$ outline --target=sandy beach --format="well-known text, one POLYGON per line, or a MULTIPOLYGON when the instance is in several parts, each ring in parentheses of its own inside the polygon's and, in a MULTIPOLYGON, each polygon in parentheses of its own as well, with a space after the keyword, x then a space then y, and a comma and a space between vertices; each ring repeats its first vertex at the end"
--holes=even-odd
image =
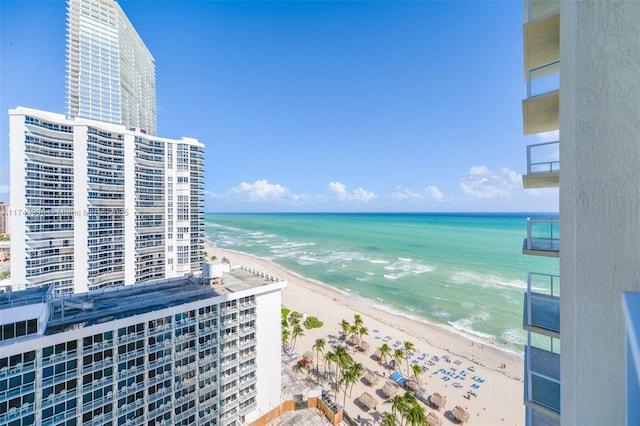
MULTIPOLYGON (((364 368, 377 374, 380 380, 376 386, 368 386, 362 378, 347 395, 346 412, 363 425, 379 424, 383 413, 391 410, 391 404, 385 404, 380 390, 386 382, 396 384, 389 376, 392 371, 372 357, 376 349, 386 342, 394 350, 394 343, 401 347, 406 340, 415 345, 415 355, 410 358, 410 365, 414 363, 425 367, 426 371, 421 376, 428 395, 437 392, 447 397, 446 406, 438 412, 431 408, 425 408, 425 413, 434 412, 442 419, 444 425, 453 423, 447 417, 455 406, 466 408, 470 414, 469 425, 524 425, 523 384, 523 362, 521 356, 475 341, 469 340, 443 327, 414 320, 377 309, 326 286, 293 274, 269 261, 233 251, 224 250, 207 243, 205 249, 208 255, 228 258, 232 265, 243 265, 262 270, 286 280, 289 285, 283 290, 282 305, 288 309, 319 318, 325 324, 320 328, 304 331, 304 335, 296 340, 295 353, 302 354, 310 350, 315 355, 313 348, 316 339, 323 338, 327 341, 324 352, 333 351, 337 342, 330 336, 339 336, 341 329, 340 324, 343 319, 352 323, 355 314, 359 314, 370 333, 362 339, 371 345, 368 353, 350 352, 356 361, 363 364, 364 368), (378 400, 377 409, 366 411, 354 401, 366 390, 378 400), (483 379, 475 381, 474 376, 483 379)), ((402 374, 407 375, 406 360, 402 362, 398 369, 402 374)), ((323 373, 325 365, 321 354, 318 368, 323 373)), ((342 404, 344 394, 341 390, 336 401, 342 404)), ((330 384, 324 381, 323 386, 330 390, 330 384)), ((398 389, 399 394, 405 390, 398 389)))

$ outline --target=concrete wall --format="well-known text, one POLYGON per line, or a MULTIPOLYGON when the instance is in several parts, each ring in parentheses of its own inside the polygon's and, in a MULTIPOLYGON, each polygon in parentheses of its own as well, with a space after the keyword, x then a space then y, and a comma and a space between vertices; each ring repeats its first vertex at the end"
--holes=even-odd
POLYGON ((248 421, 255 420, 259 415, 270 411, 280 405, 281 383, 281 371, 280 367, 281 361, 281 291, 282 285, 275 285, 271 291, 256 296, 257 307, 256 305, 257 347, 258 355, 256 360, 257 384, 257 410, 246 417, 248 421))
POLYGON ((561 136, 560 217, 562 235, 560 259, 561 281, 561 298, 562 386, 561 409, 562 423, 569 425, 624 424, 624 371, 625 335, 620 292, 640 288, 640 1, 561 2, 561 76, 560 121, 561 136))

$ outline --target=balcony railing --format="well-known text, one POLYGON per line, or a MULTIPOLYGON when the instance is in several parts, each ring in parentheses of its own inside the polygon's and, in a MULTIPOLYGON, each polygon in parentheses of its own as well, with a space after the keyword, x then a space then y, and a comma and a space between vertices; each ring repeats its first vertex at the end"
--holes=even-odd
POLYGON ((525 329, 557 338, 560 338, 560 309, 559 286, 559 276, 546 274, 533 273, 529 273, 527 291, 525 295, 524 326, 525 329))
MULTIPOLYGON (((560 419, 560 355, 552 350, 546 350, 531 345, 531 333, 528 334, 528 344, 525 348, 525 392, 524 397, 525 403, 530 407, 556 419, 560 419)), ((549 340, 553 343, 553 338, 549 340)))
POLYGON ((555 218, 527 218, 527 237, 524 242, 523 251, 526 254, 540 254, 557 257, 560 247, 560 242, 559 219, 555 218), (532 253, 534 252, 544 252, 542 253, 532 253))
POLYGON ((559 9, 560 4, 559 0, 525 0, 525 23, 530 22, 540 17, 555 11, 559 9))
POLYGON ((551 173, 560 171, 559 150, 559 141, 555 141, 551 142, 541 143, 527 146, 527 174, 551 173))
POLYGON ((559 90, 560 76, 560 60, 555 60, 527 70, 527 98, 529 98, 558 90, 559 90))
POLYGON ((626 338, 625 375, 626 417, 628 425, 636 424, 640 424, 640 409, 637 403, 640 399, 640 292, 624 292, 622 296, 624 319, 625 317, 626 338))

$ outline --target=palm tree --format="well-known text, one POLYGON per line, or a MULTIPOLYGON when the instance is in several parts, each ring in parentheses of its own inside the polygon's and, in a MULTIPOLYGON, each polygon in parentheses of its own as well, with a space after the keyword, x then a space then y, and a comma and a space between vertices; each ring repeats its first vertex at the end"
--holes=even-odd
POLYGON ((381 426, 397 426, 397 418, 395 414, 387 412, 385 412, 382 417, 381 426))
POLYGON ((293 352, 295 348, 295 344, 298 337, 304 336, 304 331, 302 327, 301 327, 299 323, 294 323, 293 328, 291 334, 292 346, 291 344, 291 349, 293 352))
POLYGON ((349 373, 354 375, 355 376, 355 380, 351 383, 351 387, 349 391, 350 395, 351 395, 353 385, 356 383, 359 378, 363 375, 365 370, 364 369, 363 365, 360 363, 353 363, 349 368, 349 373))
POLYGON ((399 395, 395 395, 394 397, 383 402, 392 405, 392 413, 395 417, 399 413, 401 417, 400 425, 402 425, 404 418, 404 414, 408 409, 407 400, 403 396, 399 395))
POLYGON ((339 383, 344 385, 343 407, 347 406, 346 405, 347 388, 352 385, 357 382, 358 378, 357 374, 354 368, 348 368, 342 372, 342 377, 339 383))
POLYGON ((416 378, 416 383, 420 383, 419 380, 419 376, 425 373, 424 372, 424 371, 420 365, 416 364, 415 363, 412 367, 414 377, 416 378))
POLYGON ((417 402, 414 402, 406 412, 406 416, 407 426, 428 426, 429 424, 426 418, 424 410, 417 402))
POLYGON ((379 348, 380 354, 380 355, 389 369, 389 365, 387 363, 387 357, 391 357, 393 352, 392 348, 386 343, 383 343, 381 347, 379 348))
POLYGON ((341 372, 349 367, 353 363, 353 359, 347 351, 345 346, 339 346, 336 348, 337 364, 339 368, 340 368, 341 372))
POLYGON ((409 341, 405 341, 404 345, 406 353, 407 373, 407 377, 408 377, 410 373, 409 362, 410 355, 409 354, 414 351, 415 347, 413 343, 409 341))
POLYGON ((346 343, 348 336, 351 331, 351 326, 348 321, 347 321, 343 319, 340 324, 343 334, 346 343))
POLYGON ((317 338, 313 347, 317 354, 316 372, 319 376, 319 355, 324 349, 326 341, 322 338, 317 338))
POLYGON ((350 333, 355 339, 353 351, 355 352, 356 346, 357 346, 357 342, 359 338, 359 327, 354 324, 349 326, 350 332, 350 333))
POLYGON ((364 336, 368 335, 368 328, 363 326, 361 326, 358 331, 359 338, 360 342, 360 345, 362 342, 362 336, 364 336))
POLYGON ((357 327, 359 327, 363 325, 363 321, 361 315, 357 314, 354 314, 354 325, 357 327))
MULTIPOLYGON (((328 365, 329 371, 330 373, 331 369, 331 363, 335 361, 337 365, 337 356, 334 352, 328 351, 329 352, 325 353, 324 358, 328 365)), ((336 372, 336 378, 337 376, 337 370, 336 372)), ((336 396, 337 398, 337 393, 336 396)))
POLYGON ((283 328, 282 331, 282 343, 283 351, 286 351, 286 344, 289 338, 290 332, 287 328, 283 328))
POLYGON ((405 354, 403 350, 399 348, 395 349, 395 350, 393 355, 397 363, 400 364, 400 361, 405 358, 405 354))

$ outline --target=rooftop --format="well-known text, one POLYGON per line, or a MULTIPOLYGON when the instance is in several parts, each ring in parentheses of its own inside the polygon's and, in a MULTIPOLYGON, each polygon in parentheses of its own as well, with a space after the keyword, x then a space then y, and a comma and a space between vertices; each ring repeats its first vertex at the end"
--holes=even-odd
POLYGON ((221 283, 216 285, 206 285, 202 279, 188 276, 177 278, 102 289, 79 294, 52 297, 49 293, 51 288, 37 288, 11 291, 11 287, 7 287, 4 292, 0 292, 0 309, 4 309, 32 304, 43 304, 49 300, 51 314, 44 334, 48 335, 102 323, 206 299, 212 298, 274 283, 273 277, 261 276, 255 271, 249 271, 243 268, 235 268, 223 275, 221 283))

